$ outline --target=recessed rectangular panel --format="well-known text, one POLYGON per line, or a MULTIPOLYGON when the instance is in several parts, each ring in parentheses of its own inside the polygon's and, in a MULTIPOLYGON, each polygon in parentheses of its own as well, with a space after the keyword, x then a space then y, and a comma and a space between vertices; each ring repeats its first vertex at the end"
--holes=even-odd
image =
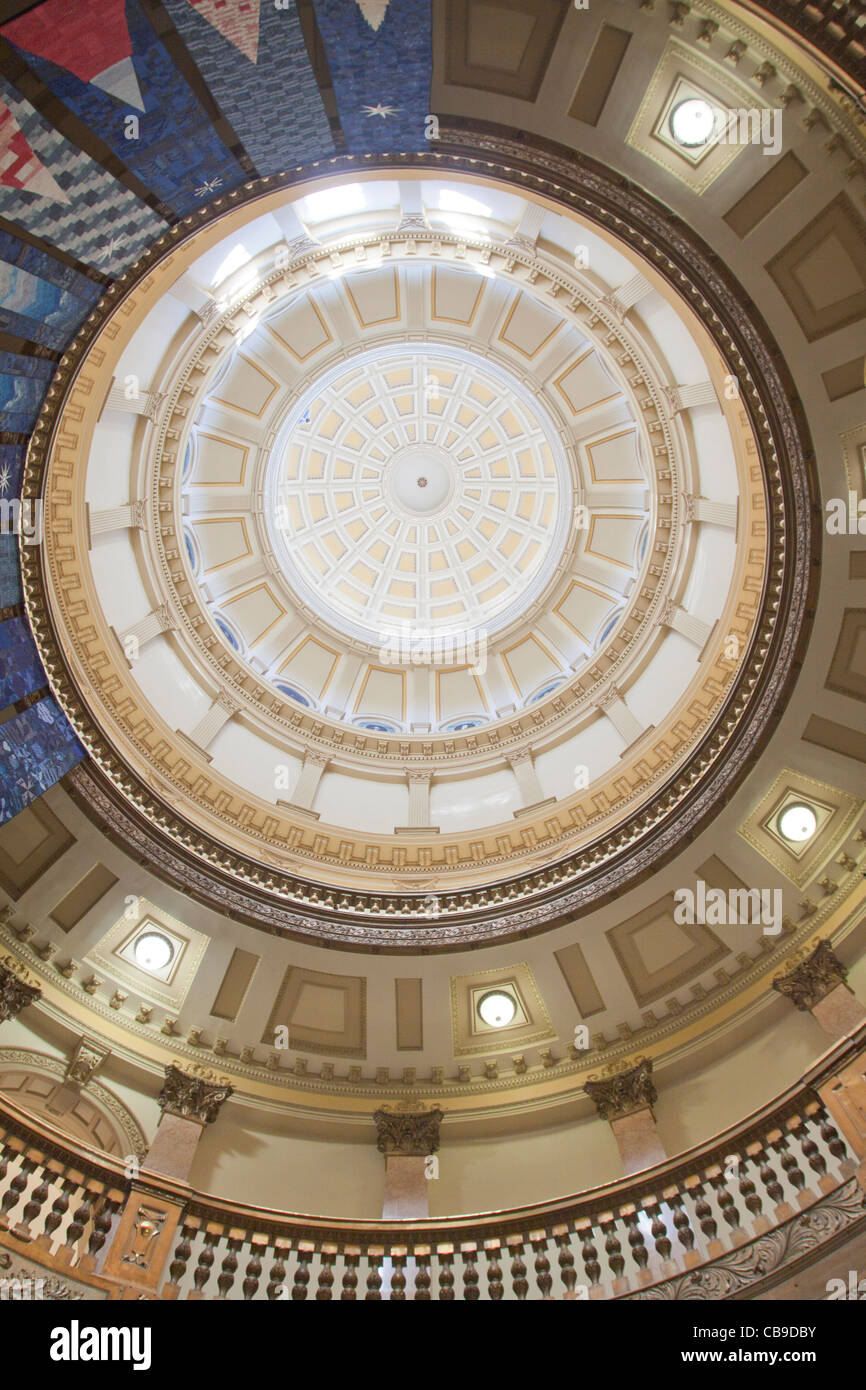
POLYGON ((864 377, 864 357, 860 355, 821 374, 829 400, 834 401, 840 399, 863 389, 866 384, 864 377))
POLYGON ((79 882, 51 911, 51 917, 64 931, 68 931, 74 927, 119 880, 103 864, 97 864, 79 882))
POLYGON ((597 124, 619 70, 632 34, 614 26, 605 24, 601 28, 577 88, 568 115, 593 127, 597 124))
POLYGON ((724 219, 736 234, 742 238, 752 231, 807 176, 808 170, 792 152, 788 152, 779 159, 772 161, 772 167, 730 209, 724 219))
POLYGON ((820 716, 811 716, 802 736, 806 741, 849 758, 866 763, 866 733, 824 718, 820 716))
POLYGON ((395 983, 395 1005, 397 1050, 422 1050, 423 1044, 422 995, 422 980, 418 978, 396 978, 395 983))
POLYGON ((570 946, 555 952, 555 957, 582 1018, 587 1018, 606 1007, 586 962, 582 949, 577 942, 570 946))
POLYGON ((74 843, 74 838, 42 799, 34 802, 0 827, 0 885, 10 897, 17 900, 74 843))
POLYGON ((570 8, 570 0, 449 0, 445 20, 446 41, 445 80, 447 84, 468 86, 528 101, 535 100, 542 83, 562 24, 570 8))
POLYGON ((232 1021, 237 1017, 260 957, 237 947, 234 951, 211 1009, 212 1016, 232 1021))
POLYGON ((726 891, 742 889, 747 886, 742 879, 722 860, 714 854, 696 870, 696 878, 701 880, 713 888, 718 888, 726 891))
POLYGON ((866 313, 866 223, 845 194, 840 194, 783 247, 767 264, 766 268, 784 297, 808 341, 812 342, 863 318, 866 313))

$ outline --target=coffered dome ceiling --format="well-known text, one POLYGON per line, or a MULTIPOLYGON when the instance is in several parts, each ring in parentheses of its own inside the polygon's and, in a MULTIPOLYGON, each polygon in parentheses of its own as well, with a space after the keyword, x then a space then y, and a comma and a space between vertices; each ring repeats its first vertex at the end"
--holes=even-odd
POLYGON ((718 319, 728 356, 665 277, 661 247, 648 260, 622 237, 550 196, 518 196, 492 167, 484 179, 372 178, 346 186, 347 214, 316 225, 316 195, 302 188, 258 196, 162 256, 96 330, 64 409, 85 410, 89 460, 70 484, 57 443, 49 456, 46 597, 59 648, 43 627, 46 658, 68 715, 116 794, 199 859, 249 886, 244 906, 291 931, 357 944, 442 945, 535 928, 612 890, 665 851, 659 827, 700 797, 704 815, 738 772, 737 744, 761 736, 760 681, 785 682, 785 659, 764 666, 769 646, 802 623, 802 483, 785 495, 772 422, 783 400, 774 369, 757 378, 718 319), (156 403, 150 418, 119 413, 145 363, 156 403), (182 302, 202 282, 212 285, 211 309, 192 324, 182 302), (279 221, 292 214, 307 231, 289 248, 279 221), (545 899, 529 916, 484 910, 545 899), (751 394, 764 438, 759 442, 745 405, 751 394))

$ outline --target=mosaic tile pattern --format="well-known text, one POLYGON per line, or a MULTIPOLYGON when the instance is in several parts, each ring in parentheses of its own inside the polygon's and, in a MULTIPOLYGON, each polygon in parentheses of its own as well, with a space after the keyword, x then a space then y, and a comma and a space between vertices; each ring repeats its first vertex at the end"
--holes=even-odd
POLYGON ((48 361, 8 352, 0 352, 0 430, 15 433, 25 433, 32 429, 41 407, 47 385, 54 371, 54 364, 48 361))
POLYGON ((0 711, 47 684, 46 679, 26 618, 19 616, 0 623, 0 711))
POLYGON ((326 157, 334 153, 331 131, 310 63, 294 1, 278 11, 272 0, 247 0, 243 25, 231 26, 215 7, 200 7, 187 0, 164 0, 165 5, 216 100, 262 176, 283 172, 299 164, 326 157), (252 22, 258 10, 257 44, 253 44, 252 22))
POLYGON ((5 823, 42 794, 86 755, 52 696, 47 696, 20 714, 14 716, 0 726, 0 765, 2 769, 2 784, 0 788, 0 823, 5 823))
POLYGON ((182 214, 194 209, 210 196, 213 186, 229 190, 247 177, 230 151, 218 137, 202 105, 183 78, 135 0, 95 0, 73 5, 67 0, 50 0, 1 27, 0 32, 17 48, 39 79, 94 131, 155 195, 182 214), (138 117, 138 138, 127 139, 128 116, 138 117))
POLYGON ((109 274, 120 274, 165 230, 167 223, 90 159, 56 132, 5 79, 0 78, 0 215, 75 256, 79 260, 109 274), (32 154, 32 159, 22 152, 22 138, 32 154), (59 194, 45 183, 46 173, 59 194), (41 167, 34 172, 34 160, 41 167))
POLYGON ((0 232, 0 330, 59 351, 64 347, 100 297, 100 287, 74 269, 9 234, 0 232))
POLYGON ((356 0, 314 0, 316 18, 324 41, 336 97, 340 121, 351 153, 421 150, 429 147, 425 138, 425 117, 430 111, 430 89, 432 74, 432 0, 391 0, 381 19, 381 8, 368 7, 370 19, 365 16, 356 0))

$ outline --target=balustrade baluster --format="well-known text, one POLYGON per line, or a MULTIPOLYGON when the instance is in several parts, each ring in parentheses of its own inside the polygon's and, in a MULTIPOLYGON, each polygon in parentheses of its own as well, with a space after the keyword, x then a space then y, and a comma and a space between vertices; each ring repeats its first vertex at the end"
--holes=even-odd
POLYGON ((332 1300, 332 1288, 334 1280, 334 1271, 333 1267, 337 1256, 337 1246, 323 1245, 320 1256, 321 1266, 318 1278, 318 1284, 316 1296, 316 1301, 327 1301, 332 1300))
POLYGON ((360 1250, 353 1247, 345 1249, 344 1256, 344 1271, 342 1281, 341 1301, 356 1301, 357 1297, 356 1293, 358 1280, 358 1266, 360 1262, 360 1250))
POLYGON ((0 1206, 3 1216, 9 1219, 11 1211, 16 1207, 27 1185, 30 1174, 35 1169, 35 1164, 25 1159, 22 1163, 21 1168, 11 1181, 7 1190, 4 1194, 0 1206))
POLYGON ((512 1285, 516 1296, 519 1301, 525 1301, 529 1286, 526 1277, 526 1266, 523 1260, 523 1242, 521 1237, 507 1237, 507 1244, 512 1253, 511 1273, 512 1285))
POLYGON ((742 1230, 741 1220, 731 1188, 731 1181, 726 1168, 712 1174, 710 1181, 716 1195, 716 1199, 724 1221, 730 1229, 730 1237, 733 1244, 741 1243, 745 1236, 742 1230))
POLYGON ((405 1301, 405 1294, 406 1280, 405 1271, 406 1255, 402 1253, 391 1252, 391 1258, 392 1269, 390 1295, 390 1301, 405 1301))
MULTIPOLYGON (((707 1201, 703 1184, 699 1184, 694 1191, 695 1199, 695 1215, 700 1225, 703 1235, 711 1250, 721 1244, 717 1239, 717 1222, 713 1216, 711 1204, 707 1201)), ((714 1258, 717 1251, 710 1255, 710 1258, 714 1258)))
POLYGON ((91 1193, 84 1189, 78 1206, 73 1213, 73 1218, 68 1228, 67 1245, 77 1246, 91 1218, 93 1198, 91 1193))
POLYGON ((214 1246, 219 1238, 217 1232, 205 1231, 204 1236, 204 1242, 199 1252, 196 1270, 193 1277, 195 1289, 200 1295, 209 1279, 215 1256, 214 1246))
POLYGON ((431 1260, 431 1246, 418 1246, 413 1250, 416 1267, 414 1301, 431 1301, 431 1286, 432 1282, 430 1266, 431 1260))
POLYGON ((773 1168, 770 1167, 769 1156, 764 1147, 761 1156, 762 1160, 759 1175, 774 1206, 778 1207, 782 1202, 784 1190, 773 1168))
POLYGON ((567 1227, 558 1226, 553 1228, 553 1236, 559 1251, 558 1262, 561 1278, 565 1289, 564 1300, 572 1300, 576 1297, 575 1290, 577 1279, 577 1271, 575 1267, 575 1256, 571 1247, 570 1234, 567 1227))
POLYGON ((94 1259, 104 1245, 111 1231, 113 1221, 119 1209, 119 1201, 108 1194, 102 1194, 96 1203, 93 1214, 93 1224, 88 1243, 88 1252, 94 1259))
POLYGON ((575 1226, 576 1233, 581 1241, 581 1256, 585 1272, 589 1282, 591 1292, 600 1285, 601 1273, 601 1267, 598 1257, 598 1251, 594 1239, 592 1221, 587 1218, 579 1218, 575 1226))
POLYGON ((43 1176, 42 1180, 39 1184, 31 1193, 22 1213, 22 1224, 29 1237, 32 1233, 32 1229, 49 1197, 50 1189, 47 1178, 43 1176))
POLYGON ((287 1242, 283 1239, 279 1238, 274 1241, 275 1259, 270 1272, 270 1280, 267 1286, 266 1293, 268 1300, 274 1301, 282 1298, 282 1291, 285 1287, 286 1269, 284 1258, 287 1242))
POLYGON ((297 1254, 298 1260, 293 1282, 292 1297, 293 1301, 303 1301, 307 1298, 308 1286, 310 1278, 309 1264, 315 1251, 314 1246, 307 1242, 299 1241, 297 1254))
POLYGON ((677 1234, 677 1238, 684 1251, 684 1263, 688 1265, 695 1254, 695 1235, 688 1212, 685 1206, 683 1195, 675 1190, 666 1194, 666 1199, 673 1214, 673 1224, 677 1234))
POLYGON ((773 1145, 780 1157, 780 1164, 797 1195, 799 1205, 808 1204, 809 1195, 805 1193, 806 1179, 798 1164, 796 1157, 790 1148, 790 1139, 782 1136, 773 1145))
POLYGON ((500 1259, 501 1244, 497 1238, 483 1242, 487 1261, 487 1276, 489 1297, 491 1301, 499 1301, 503 1299, 504 1289, 500 1259))
POLYGON ((67 1212, 71 1195, 75 1190, 74 1183, 64 1178, 61 1190, 52 1204, 52 1208, 45 1221, 45 1233, 51 1237, 63 1221, 67 1212))
POLYGON ((382 1280, 380 1267, 384 1251, 376 1249, 368 1252, 368 1263, 370 1267, 366 1282, 367 1290, 364 1301, 381 1301, 381 1292, 382 1280))
POLYGON ((633 1258, 638 1267, 638 1279, 640 1283, 646 1282, 646 1277, 649 1256, 644 1237, 639 1225, 640 1213, 636 1207, 631 1205, 620 1210, 620 1214, 625 1225, 627 1233, 627 1237, 633 1258))
POLYGON ((615 1284, 622 1279, 625 1263, 621 1248, 621 1244, 616 1232, 615 1219, 612 1214, 606 1214, 600 1218, 599 1224, 602 1233, 605 1237, 605 1249, 608 1259, 608 1264, 613 1276, 615 1284))
POLYGON ((439 1301, 453 1301, 455 1297, 454 1291, 453 1250, 450 1246, 439 1252, 439 1301))
POLYGON ((830 1120, 828 1114, 823 1112, 820 1131, 821 1137, 825 1143, 830 1153, 838 1163, 842 1163, 849 1159, 847 1146, 830 1120))
POLYGON ((237 1253, 241 1246, 241 1241, 233 1238, 227 1240, 227 1252, 222 1261, 220 1273, 217 1280, 219 1290, 218 1299, 225 1299, 233 1287, 238 1265, 237 1253))
POLYGON ((479 1275, 477 1268, 477 1244, 462 1244, 461 1250, 464 1266, 463 1279, 464 1300, 469 1301, 476 1301, 480 1298, 479 1275))
POLYGON ((647 1213, 650 1218, 653 1241, 657 1254, 665 1265, 671 1261, 672 1245, 665 1222, 662 1216, 660 1205, 654 1201, 651 1213, 647 1213))
POLYGON ((180 1285, 182 1278, 186 1272, 191 1254, 191 1241, 197 1228, 184 1224, 181 1231, 181 1238, 174 1251, 174 1256, 169 1269, 171 1283, 176 1287, 180 1285))
POLYGON ((543 1300, 550 1300, 553 1280, 550 1271, 550 1263, 547 1247, 547 1236, 545 1232, 535 1232, 530 1235, 531 1243, 535 1252, 535 1260, 536 1282, 541 1292, 543 1300))
POLYGON ((259 1243, 254 1235, 250 1240, 251 1256, 245 1268, 245 1275, 242 1286, 243 1297, 246 1302, 253 1299, 259 1287, 262 1265, 259 1243))
POLYGON ((756 1186, 745 1160, 741 1163, 739 1189, 745 1205, 751 1216, 753 1225, 757 1231, 757 1219, 762 1211, 762 1201, 757 1192, 756 1186))

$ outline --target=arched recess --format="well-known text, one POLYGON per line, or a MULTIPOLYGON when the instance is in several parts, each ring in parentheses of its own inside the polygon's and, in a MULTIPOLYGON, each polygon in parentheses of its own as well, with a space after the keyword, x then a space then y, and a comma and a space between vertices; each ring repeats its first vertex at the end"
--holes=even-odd
POLYGON ((144 1134, 129 1109, 106 1087, 92 1079, 72 1104, 59 1098, 65 1083, 65 1064, 41 1052, 16 1049, 0 1049, 0 1093, 24 1110, 41 1117, 74 1139, 116 1157, 132 1156, 142 1160, 149 1148, 144 1134))

